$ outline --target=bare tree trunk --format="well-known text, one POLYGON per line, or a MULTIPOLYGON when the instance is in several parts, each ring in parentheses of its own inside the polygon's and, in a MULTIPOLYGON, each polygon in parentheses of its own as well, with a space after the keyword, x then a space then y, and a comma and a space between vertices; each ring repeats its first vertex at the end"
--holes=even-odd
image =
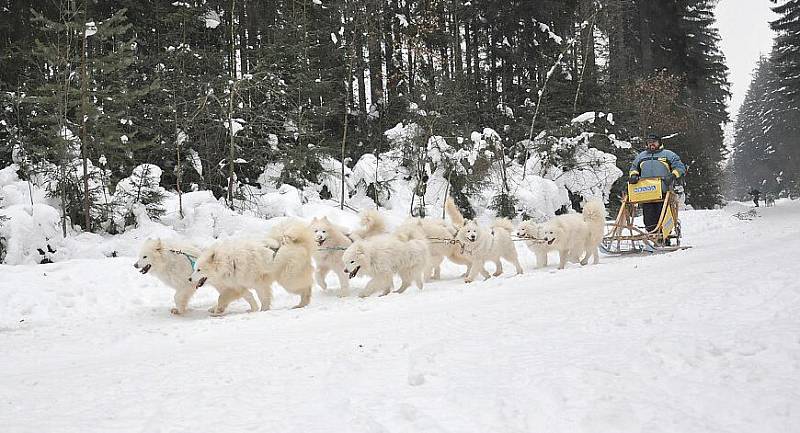
POLYGON ((359 29, 354 20, 354 32, 353 39, 351 42, 351 53, 349 61, 349 68, 347 78, 348 82, 344 103, 344 114, 343 131, 341 147, 341 187, 340 210, 344 209, 346 191, 345 193, 345 174, 346 144, 349 121, 350 98, 352 94, 352 87, 354 64, 356 52, 356 36, 359 31, 359 29))
MULTIPOLYGON (((358 101, 359 117, 362 121, 362 127, 365 122, 367 112, 366 91, 365 71, 364 50, 364 40, 363 35, 358 32, 354 26, 354 33, 353 37, 355 44, 355 52, 358 57, 357 66, 355 70, 357 75, 356 82, 358 89, 358 101)), ((347 86, 352 88, 352 85, 347 86)))
POLYGON ((87 39, 86 30, 87 8, 88 0, 85 0, 83 11, 83 29, 81 43, 81 91, 80 89, 81 101, 80 121, 81 129, 81 153, 83 172, 84 202, 84 230, 91 231, 90 218, 90 197, 88 177, 88 162, 87 147, 86 120, 87 113, 86 104, 87 83, 86 62, 86 49, 87 39))
POLYGON ((234 101, 236 93, 236 52, 234 16, 235 0, 231 0, 230 13, 230 42, 231 60, 230 71, 232 83, 230 89, 228 109, 228 123, 230 135, 228 163, 228 204, 231 210, 234 210, 235 164, 235 133, 233 125, 233 117, 234 101))
POLYGON ((466 20, 464 24, 465 32, 464 38, 465 42, 465 61, 466 75, 468 82, 472 77, 472 50, 471 29, 470 22, 466 20))
POLYGON ((236 93, 235 82, 231 87, 229 98, 228 116, 229 134, 229 144, 228 167, 228 192, 227 197, 229 208, 234 211, 234 205, 235 169, 235 138, 232 114, 233 114, 235 91, 236 93))
POLYGON ((463 73, 461 38, 461 31, 460 33, 461 26, 458 11, 458 0, 452 0, 452 9, 451 14, 452 18, 451 23, 453 54, 452 62, 454 67, 454 76, 461 77, 463 73))
MULTIPOLYGON (((591 85, 596 84, 596 68, 594 40, 594 29, 598 13, 594 11, 591 17, 590 24, 581 28, 581 45, 583 52, 581 57, 582 63, 573 104, 573 114, 577 114, 577 106, 582 86, 586 79, 587 69, 588 71, 588 78, 591 85)), ((583 4, 583 12, 588 13, 590 9, 594 7, 592 3, 585 0, 583 4)))
POLYGON ((538 91, 538 95, 537 102, 529 131, 528 144, 526 147, 523 165, 522 179, 525 179, 526 173, 527 162, 529 155, 529 148, 532 143, 534 131, 534 126, 540 109, 542 98, 545 92, 550 79, 555 69, 562 60, 568 49, 574 44, 574 40, 572 44, 567 43, 552 66, 547 73, 541 88, 538 91))
MULTIPOLYGON (((383 102, 383 85, 382 62, 382 49, 379 35, 380 29, 380 7, 374 3, 367 3, 367 18, 374 20, 367 25, 369 37, 367 41, 369 53, 370 89, 371 95, 371 101, 374 106, 380 106, 383 102)), ((368 107, 369 111, 372 108, 368 107)))
POLYGON ((174 117, 176 136, 176 191, 178 195, 179 213, 180 220, 184 218, 184 214, 182 204, 182 192, 181 188, 182 178, 182 170, 181 163, 182 159, 181 152, 181 142, 180 135, 181 131, 179 127, 178 120, 177 107, 173 101, 174 113, 174 117))

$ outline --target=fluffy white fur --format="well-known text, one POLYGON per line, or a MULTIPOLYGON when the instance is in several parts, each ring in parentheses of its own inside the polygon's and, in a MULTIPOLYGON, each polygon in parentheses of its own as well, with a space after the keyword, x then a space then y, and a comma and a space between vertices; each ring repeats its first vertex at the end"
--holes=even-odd
POLYGON ((536 255, 536 268, 542 268, 548 266, 548 252, 557 250, 554 241, 550 243, 545 242, 544 225, 530 220, 521 222, 517 230, 517 236, 528 239, 525 243, 528 248, 536 255))
POLYGON ((317 250, 313 255, 316 266, 315 278, 318 284, 323 290, 327 290, 327 284, 325 280, 328 273, 333 272, 338 278, 340 285, 339 296, 348 296, 349 292, 349 280, 347 275, 344 271, 345 266, 342 257, 345 249, 353 243, 346 235, 344 230, 331 222, 327 217, 318 218, 314 217, 310 223, 310 227, 314 234, 314 238, 317 246, 317 250))
POLYGON ((598 200, 592 200, 585 204, 582 213, 584 220, 588 227, 589 231, 586 247, 586 255, 580 263, 584 264, 588 263, 589 257, 593 257, 593 264, 599 264, 599 247, 605 234, 606 212, 605 206, 603 202, 598 200))
POLYGON ((175 251, 180 251, 195 258, 199 257, 201 253, 199 248, 191 243, 183 241, 155 239, 147 239, 142 246, 138 259, 134 266, 143 274, 151 274, 175 290, 174 299, 175 306, 171 310, 171 314, 183 314, 186 310, 189 301, 196 291, 196 284, 188 280, 193 271, 191 262, 187 256, 175 251))
POLYGON ((251 312, 258 310, 258 305, 249 289, 254 288, 259 297, 262 312, 271 308, 272 296, 272 284, 277 281, 287 292, 299 295, 301 299, 296 308, 305 307, 310 301, 313 279, 313 269, 311 258, 315 248, 313 232, 302 222, 291 221, 274 227, 265 239, 259 240, 238 239, 226 240, 215 243, 200 256, 191 279, 200 286, 208 279, 219 291, 218 303, 209 310, 213 315, 222 315, 230 302, 242 297, 249 303, 251 312))
POLYGON ((428 243, 430 255, 429 265, 430 269, 426 274, 426 278, 439 279, 441 275, 441 264, 446 258, 454 263, 468 266, 471 262, 468 258, 463 255, 461 246, 455 240, 455 236, 457 232, 457 228, 443 220, 430 218, 411 218, 395 230, 395 234, 403 236, 425 239, 428 243))
POLYGON ((604 235, 605 219, 606 212, 603 203, 599 201, 590 201, 585 205, 583 214, 568 214, 557 216, 542 225, 528 220, 519 226, 517 233, 520 237, 529 238, 526 244, 535 253, 538 268, 547 266, 547 253, 554 250, 559 252, 559 269, 564 269, 568 261, 579 261, 584 266, 592 256, 595 264, 599 263, 599 253, 598 248, 604 235))
POLYGON ((353 240, 357 240, 368 239, 372 237, 387 233, 387 225, 385 219, 377 210, 372 209, 368 209, 360 212, 360 219, 361 227, 352 232, 351 236, 353 240))
POLYGON ((519 262, 517 250, 511 238, 513 226, 510 220, 501 218, 496 220, 490 229, 482 227, 474 221, 465 219, 450 197, 446 202, 446 210, 451 219, 458 229, 456 238, 463 246, 463 254, 471 261, 465 279, 466 284, 474 281, 479 273, 488 279, 491 275, 485 268, 485 262, 490 261, 494 262, 496 267, 494 277, 503 274, 502 258, 514 265, 517 274, 522 274, 523 270, 519 262))
POLYGON ((371 277, 360 297, 366 297, 377 292, 381 292, 381 296, 387 295, 393 288, 393 275, 399 275, 401 279, 401 286, 396 293, 402 293, 414 282, 420 290, 423 286, 426 272, 429 268, 429 251, 427 241, 409 232, 410 236, 402 235, 381 235, 356 241, 343 253, 343 260, 345 264, 345 271, 352 278, 360 274, 367 275, 371 277))

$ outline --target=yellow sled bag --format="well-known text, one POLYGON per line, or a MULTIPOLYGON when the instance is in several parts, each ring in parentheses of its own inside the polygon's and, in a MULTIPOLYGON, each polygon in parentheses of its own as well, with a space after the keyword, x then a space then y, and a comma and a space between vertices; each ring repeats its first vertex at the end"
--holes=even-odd
POLYGON ((656 201, 662 200, 663 196, 662 187, 662 182, 661 178, 644 178, 639 180, 636 184, 628 184, 628 193, 629 201, 633 203, 656 201))

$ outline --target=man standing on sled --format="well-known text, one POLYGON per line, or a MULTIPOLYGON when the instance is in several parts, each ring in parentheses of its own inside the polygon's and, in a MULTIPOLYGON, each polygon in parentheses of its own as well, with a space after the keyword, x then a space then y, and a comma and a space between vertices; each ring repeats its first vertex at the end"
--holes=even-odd
MULTIPOLYGON (((686 168, 677 154, 664 148, 658 135, 649 134, 646 141, 646 150, 638 154, 631 165, 629 175, 629 184, 637 184, 640 178, 662 178, 662 191, 667 191, 676 179, 683 177, 686 172, 686 168)), ((657 202, 641 203, 645 225, 648 232, 652 231, 657 227, 663 205, 663 200, 657 202)))

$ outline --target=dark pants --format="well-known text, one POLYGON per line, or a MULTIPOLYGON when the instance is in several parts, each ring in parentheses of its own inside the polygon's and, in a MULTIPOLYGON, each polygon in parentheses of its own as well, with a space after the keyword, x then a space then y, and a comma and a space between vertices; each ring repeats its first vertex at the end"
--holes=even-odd
POLYGON ((755 205, 755 207, 759 207, 759 196, 754 196, 753 199, 753 201, 755 205))
POLYGON ((659 201, 661 202, 644 203, 641 205, 643 214, 644 222, 648 232, 653 231, 657 227, 661 213, 663 205, 663 201, 659 201))

